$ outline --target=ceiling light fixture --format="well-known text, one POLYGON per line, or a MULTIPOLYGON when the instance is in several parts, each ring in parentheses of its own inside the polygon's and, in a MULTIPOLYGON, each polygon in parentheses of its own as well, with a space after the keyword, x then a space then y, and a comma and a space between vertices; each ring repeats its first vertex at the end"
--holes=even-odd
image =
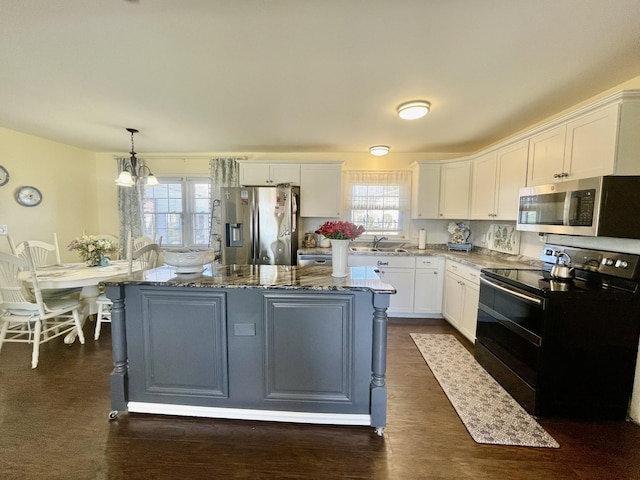
POLYGON ((370 153, 375 156, 383 156, 389 153, 390 147, 385 145, 377 145, 375 146, 371 146, 369 149, 370 153))
POLYGON ((150 169, 146 165, 138 163, 134 146, 134 134, 140 132, 136 129, 130 128, 125 129, 131 134, 131 155, 130 159, 131 165, 131 171, 126 167, 115 181, 117 186, 131 187, 135 185, 137 181, 141 179, 145 181, 143 185, 153 187, 160 185, 157 179, 152 173, 150 169))
POLYGON ((403 103, 398 106, 396 110, 400 118, 407 120, 411 120, 420 118, 424 116, 429 112, 431 104, 427 101, 421 100, 416 100, 403 103))

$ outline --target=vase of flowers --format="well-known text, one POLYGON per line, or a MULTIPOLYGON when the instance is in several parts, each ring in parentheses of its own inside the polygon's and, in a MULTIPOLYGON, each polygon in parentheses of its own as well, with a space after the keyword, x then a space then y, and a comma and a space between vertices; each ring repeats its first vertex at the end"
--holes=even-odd
POLYGON ((68 246, 69 251, 77 250, 83 261, 89 266, 97 266, 105 263, 105 258, 118 250, 118 246, 111 241, 106 239, 101 239, 88 235, 84 235, 74 239, 68 246))
POLYGON ((337 277, 343 277, 347 276, 347 270, 348 248, 350 242, 360 236, 365 230, 363 226, 359 226, 347 221, 327 221, 315 233, 322 235, 330 240, 332 248, 332 276, 337 277))

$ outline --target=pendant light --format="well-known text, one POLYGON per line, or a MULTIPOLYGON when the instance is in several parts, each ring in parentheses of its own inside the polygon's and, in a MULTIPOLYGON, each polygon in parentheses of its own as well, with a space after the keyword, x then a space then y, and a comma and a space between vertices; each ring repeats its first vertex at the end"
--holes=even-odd
POLYGON ((152 173, 149 167, 138 163, 134 146, 134 134, 140 132, 134 128, 128 128, 126 129, 131 135, 131 155, 130 159, 131 165, 131 171, 129 171, 129 167, 126 167, 115 181, 116 185, 126 187, 131 187, 135 185, 138 180, 143 180, 145 186, 154 187, 159 185, 157 178, 152 173))

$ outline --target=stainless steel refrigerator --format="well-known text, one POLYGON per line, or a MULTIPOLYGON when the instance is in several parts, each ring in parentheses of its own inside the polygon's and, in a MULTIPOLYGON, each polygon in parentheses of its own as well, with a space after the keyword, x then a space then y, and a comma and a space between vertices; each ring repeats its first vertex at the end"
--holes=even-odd
POLYGON ((283 186, 267 187, 221 187, 221 220, 223 228, 222 251, 222 263, 227 264, 284 265, 295 265, 297 259, 298 239, 298 213, 299 187, 283 186))

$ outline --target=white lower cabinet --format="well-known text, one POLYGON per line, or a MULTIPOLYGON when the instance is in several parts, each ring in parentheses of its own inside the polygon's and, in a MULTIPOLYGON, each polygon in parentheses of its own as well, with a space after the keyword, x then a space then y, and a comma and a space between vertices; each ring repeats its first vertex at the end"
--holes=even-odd
POLYGON ((440 316, 442 312, 444 266, 445 262, 443 257, 432 257, 416 257, 415 281, 414 294, 414 302, 413 313, 425 314, 420 316, 440 316))
POLYGON ((397 293, 390 296, 390 305, 387 311, 389 315, 398 314, 408 314, 413 313, 414 301, 415 263, 415 257, 404 256, 364 255, 349 255, 348 260, 349 266, 372 266, 377 268, 379 277, 386 283, 388 283, 395 287, 397 293))
POLYGON ((443 316, 459 331, 472 342, 475 343, 477 316, 477 312, 479 300, 479 282, 480 272, 478 269, 447 259, 445 269, 444 293, 443 306, 443 316))

